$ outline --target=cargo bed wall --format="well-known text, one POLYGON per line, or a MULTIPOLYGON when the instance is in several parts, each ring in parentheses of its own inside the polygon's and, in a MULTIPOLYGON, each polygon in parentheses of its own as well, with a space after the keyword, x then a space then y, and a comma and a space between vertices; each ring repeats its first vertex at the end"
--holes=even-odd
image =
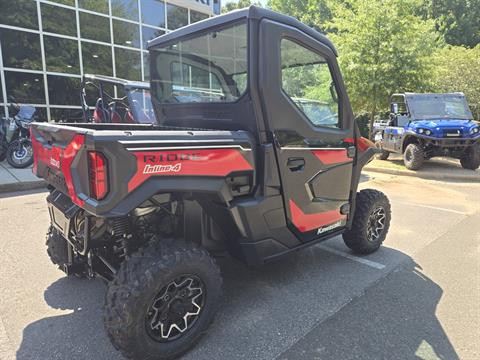
POLYGON ((243 131, 187 130, 170 129, 138 125, 131 126, 94 124, 69 126, 36 123, 32 125, 32 141, 34 149, 34 172, 54 187, 69 195, 74 202, 92 214, 109 217, 124 215, 154 194, 160 192, 196 192, 217 194, 227 201, 236 196, 248 193, 254 186, 255 177, 254 144, 250 136, 243 131), (89 161, 89 152, 99 152, 106 159, 106 178, 108 189, 106 197, 98 202, 91 195, 91 177, 92 165, 89 161))

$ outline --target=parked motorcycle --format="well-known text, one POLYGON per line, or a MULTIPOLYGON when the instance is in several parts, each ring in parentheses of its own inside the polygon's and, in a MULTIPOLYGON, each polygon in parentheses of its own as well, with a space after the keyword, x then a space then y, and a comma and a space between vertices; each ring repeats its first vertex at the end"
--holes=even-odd
POLYGON ((12 102, 9 109, 10 114, 15 113, 17 114, 12 117, 0 119, 0 161, 6 160, 12 167, 19 168, 25 168, 29 166, 33 163, 33 150, 30 138, 30 133, 29 129, 30 125, 34 119, 36 110, 35 107, 26 105, 19 105, 12 102))

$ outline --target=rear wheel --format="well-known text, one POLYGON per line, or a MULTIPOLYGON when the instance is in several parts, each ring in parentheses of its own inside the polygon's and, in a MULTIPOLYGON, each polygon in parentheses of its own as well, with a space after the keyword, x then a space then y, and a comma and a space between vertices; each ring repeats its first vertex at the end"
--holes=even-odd
POLYGON ((343 234, 343 238, 346 245, 355 252, 362 254, 368 254, 377 250, 384 241, 389 229, 391 217, 391 210, 389 201, 385 194, 376 190, 366 189, 358 193, 356 199, 356 204, 352 228, 343 234))
POLYGON ((188 351, 206 332, 217 310, 221 293, 222 280, 218 266, 205 250, 191 243, 164 240, 155 242, 133 254, 130 258, 124 261, 107 289, 105 308, 105 327, 114 346, 130 359, 173 359, 188 351))
POLYGON ((9 144, 6 155, 7 161, 12 167, 17 168, 25 168, 29 166, 33 163, 33 150, 31 142, 27 140, 22 141, 16 140, 9 144))
POLYGON ((478 144, 472 147, 460 158, 460 162, 462 166, 464 169, 475 170, 479 168, 480 166, 480 145, 478 144))
MULTIPOLYGON (((72 266, 72 264, 69 264, 68 253, 68 244, 66 239, 61 235, 59 231, 52 226, 51 225, 47 233, 46 240, 47 252, 49 257, 53 264, 57 265, 59 269, 66 273, 68 275, 74 275, 78 277, 86 277, 86 273, 84 265, 80 262, 72 266)), ((79 257, 76 257, 73 261, 79 257)))
POLYGON ((380 149, 381 151, 380 153, 376 154, 376 158, 380 160, 387 160, 390 154, 390 152, 382 149, 381 141, 376 141, 375 144, 376 148, 380 149))
POLYGON ((417 170, 421 168, 425 159, 425 154, 423 148, 419 144, 411 143, 406 148, 404 154, 404 163, 407 169, 412 170, 417 170))

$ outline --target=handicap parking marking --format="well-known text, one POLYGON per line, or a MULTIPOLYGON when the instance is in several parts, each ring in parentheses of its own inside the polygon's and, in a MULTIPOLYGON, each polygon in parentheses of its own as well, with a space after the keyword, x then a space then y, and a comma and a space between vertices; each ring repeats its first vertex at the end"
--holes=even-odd
POLYGON ((385 269, 386 265, 376 262, 363 258, 352 255, 348 253, 337 250, 325 245, 320 244, 316 246, 321 249, 331 253, 348 259, 374 268, 380 270, 385 269))

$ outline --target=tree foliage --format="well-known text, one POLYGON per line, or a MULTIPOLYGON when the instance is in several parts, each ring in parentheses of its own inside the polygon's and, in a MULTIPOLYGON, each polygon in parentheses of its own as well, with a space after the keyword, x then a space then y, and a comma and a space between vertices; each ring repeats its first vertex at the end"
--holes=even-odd
POLYGON ((269 0, 268 7, 276 11, 293 16, 308 25, 320 31, 324 32, 326 29, 326 25, 331 18, 331 12, 329 2, 329 0, 269 0))
POLYGON ((480 45, 472 49, 458 46, 452 46, 441 49, 435 55, 437 62, 434 73, 434 85, 436 90, 440 92, 452 92, 459 91, 464 92, 466 96, 475 118, 480 120, 480 45))
POLYGON ((237 2, 229 2, 223 5, 222 8, 222 13, 226 13, 237 9, 240 9, 248 7, 251 5, 261 6, 260 2, 256 1, 248 0, 240 0, 237 2))
POLYGON ((419 4, 413 0, 344 0, 343 2, 333 4, 331 9, 333 16, 328 28, 333 32, 329 36, 337 46, 340 55, 339 59, 341 64, 349 95, 356 113, 369 112, 371 124, 375 115, 380 111, 388 108, 389 97, 392 93, 406 91, 420 92, 429 90, 432 86, 430 79, 433 66, 431 54, 439 45, 438 37, 434 30, 433 21, 425 20, 414 14, 413 8, 419 4))
POLYGON ((447 43, 453 45, 462 45, 472 48, 480 43, 480 0, 424 0, 423 12, 426 17, 435 21, 436 29, 443 34, 447 43))

